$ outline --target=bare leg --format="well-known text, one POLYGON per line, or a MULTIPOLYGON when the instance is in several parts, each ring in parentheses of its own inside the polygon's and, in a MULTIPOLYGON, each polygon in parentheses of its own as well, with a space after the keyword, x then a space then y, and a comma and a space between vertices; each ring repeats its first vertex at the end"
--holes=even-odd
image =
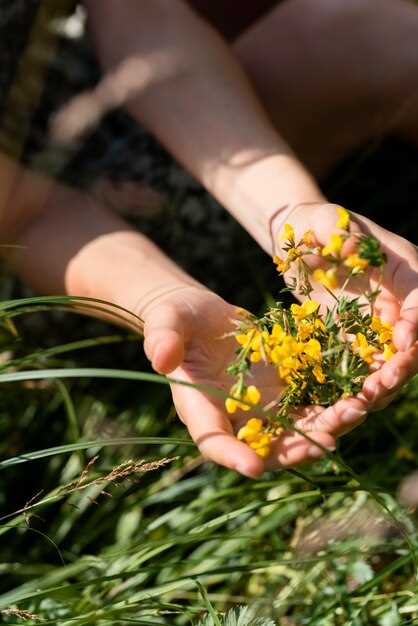
POLYGON ((286 0, 248 29, 235 44, 237 52, 277 127, 311 170, 318 176, 324 175, 337 160, 350 150, 373 138, 389 134, 405 135, 418 143, 418 6, 404 0, 286 0))

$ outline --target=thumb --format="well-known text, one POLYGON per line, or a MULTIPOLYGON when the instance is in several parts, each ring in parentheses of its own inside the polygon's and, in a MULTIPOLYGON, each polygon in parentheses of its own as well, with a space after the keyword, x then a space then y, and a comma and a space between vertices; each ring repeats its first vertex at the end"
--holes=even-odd
MULTIPOLYGON (((317 204, 303 204, 299 205, 291 212, 287 214, 280 227, 282 229, 285 223, 289 223, 294 229, 296 241, 300 241, 303 236, 307 231, 311 231, 314 237, 315 245, 319 246, 323 246, 330 242, 331 235, 347 235, 347 231, 340 227, 342 206, 330 203, 317 204)), ((349 255, 355 252, 358 241, 358 238, 354 236, 349 236, 344 242, 341 253, 344 258, 349 255)), ((305 258, 305 262, 313 269, 317 267, 322 267, 327 265, 320 255, 312 255, 305 258)), ((350 234, 357 235, 362 232, 358 218, 355 213, 350 213, 350 234)), ((278 239, 282 240, 281 231, 278 239)))
MULTIPOLYGON (((330 203, 325 203, 310 211, 309 220, 309 227, 312 229, 319 244, 325 245, 328 242, 331 235, 335 234, 342 235, 348 233, 338 226, 340 216, 339 212, 342 207, 338 205, 330 203)), ((358 223, 357 224, 355 214, 350 213, 350 232, 355 233, 362 232, 358 223)), ((352 242, 348 240, 343 249, 343 255, 351 252, 351 246, 352 242)))
POLYGON ((153 367, 158 373, 167 374, 173 371, 183 362, 184 356, 184 316, 179 309, 171 304, 163 304, 152 308, 145 317, 144 322, 144 350, 153 367))

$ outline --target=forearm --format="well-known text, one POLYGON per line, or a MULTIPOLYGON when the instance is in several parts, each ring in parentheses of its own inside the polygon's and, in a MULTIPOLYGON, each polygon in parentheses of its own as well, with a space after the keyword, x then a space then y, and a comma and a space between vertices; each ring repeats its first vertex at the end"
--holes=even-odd
MULTIPOLYGON (((242 70, 227 45, 215 31, 178 0, 147 0, 140 3, 128 0, 122 3, 117 0, 86 0, 100 58, 115 82, 126 77, 127 58, 133 73, 137 66, 139 94, 132 95, 128 105, 134 116, 152 130, 168 148, 254 236, 265 249, 270 249, 269 222, 280 206, 319 201, 323 198, 315 183, 270 123, 242 70)), ((131 80, 131 87, 135 85, 135 75, 131 80)))
POLYGON ((17 245, 15 249, 5 248, 1 251, 23 280, 38 292, 46 294, 66 294, 96 298, 111 302, 141 315, 147 307, 172 290, 198 284, 184 272, 145 237, 129 227, 129 225, 85 194, 66 189, 30 174, 26 174, 26 189, 24 199, 17 192, 8 197, 8 206, 3 205, 2 215, 9 215, 8 220, 2 219, 0 225, 2 243, 17 245), (28 204, 31 181, 33 190, 32 203, 28 204), (16 205, 22 209, 14 211, 16 205))

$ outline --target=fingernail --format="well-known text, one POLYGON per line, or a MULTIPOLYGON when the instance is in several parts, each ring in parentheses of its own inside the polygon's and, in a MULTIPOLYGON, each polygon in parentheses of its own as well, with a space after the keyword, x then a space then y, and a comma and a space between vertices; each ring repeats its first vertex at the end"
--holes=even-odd
POLYGON ((342 415, 340 420, 344 423, 351 424, 349 423, 357 422, 358 420, 366 415, 366 411, 362 409, 348 408, 342 415))
POLYGON ((388 374, 385 385, 387 389, 391 389, 395 387, 399 382, 401 376, 401 372, 399 368, 396 368, 395 370, 389 373, 388 374))
POLYGON ((321 458, 324 454, 324 451, 320 448, 317 446, 310 446, 308 450, 308 456, 313 459, 317 459, 321 458))

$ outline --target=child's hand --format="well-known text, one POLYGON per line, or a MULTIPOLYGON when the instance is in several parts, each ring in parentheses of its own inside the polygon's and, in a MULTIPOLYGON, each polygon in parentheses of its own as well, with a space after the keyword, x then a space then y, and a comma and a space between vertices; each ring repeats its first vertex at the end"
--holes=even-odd
MULTIPOLYGON (((233 329, 231 320, 238 317, 237 309, 206 289, 195 287, 183 287, 168 294, 143 312, 145 324, 145 351, 156 370, 171 377, 192 383, 211 385, 228 392, 232 379, 224 372, 231 361, 237 345, 234 339, 223 337, 233 329)), ((238 412, 231 417, 225 411, 223 398, 209 395, 191 387, 173 384, 172 389, 174 402, 179 415, 204 456, 213 461, 251 477, 259 475, 264 470, 264 461, 250 448, 235 437, 234 432, 252 415, 238 412)), ((270 458, 266 462, 268 467, 288 466, 321 456, 321 450, 301 435, 294 433, 285 433, 272 445, 270 458)), ((263 399, 274 398, 280 390, 280 382, 274 368, 262 364, 255 370, 254 383, 261 391, 263 399)), ((309 436, 326 448, 333 449, 335 441, 330 434, 309 429, 309 436)))
MULTIPOLYGON (((303 421, 304 427, 319 429, 338 435, 349 430, 354 426, 364 420, 367 412, 387 406, 401 386, 418 371, 418 248, 408 241, 388 231, 360 215, 352 214, 352 231, 371 234, 379 240, 382 250, 387 254, 387 262, 384 267, 383 280, 380 294, 376 301, 376 312, 385 321, 392 323, 394 327, 394 343, 399 352, 366 379, 362 392, 357 398, 345 399, 338 402, 332 407, 325 409, 318 407, 312 409, 311 416, 303 421)), ((336 205, 326 204, 300 206, 286 216, 285 221, 293 225, 297 240, 306 230, 312 230, 319 244, 326 245, 332 233, 339 232, 336 226, 338 215, 336 205)), ((310 295, 325 306, 332 303, 332 298, 321 285, 312 281, 315 291, 310 295)), ((348 295, 352 298, 361 295, 367 289, 364 282, 360 277, 351 281, 348 295)), ((343 254, 352 252, 347 241, 347 250, 343 249, 343 254)))

